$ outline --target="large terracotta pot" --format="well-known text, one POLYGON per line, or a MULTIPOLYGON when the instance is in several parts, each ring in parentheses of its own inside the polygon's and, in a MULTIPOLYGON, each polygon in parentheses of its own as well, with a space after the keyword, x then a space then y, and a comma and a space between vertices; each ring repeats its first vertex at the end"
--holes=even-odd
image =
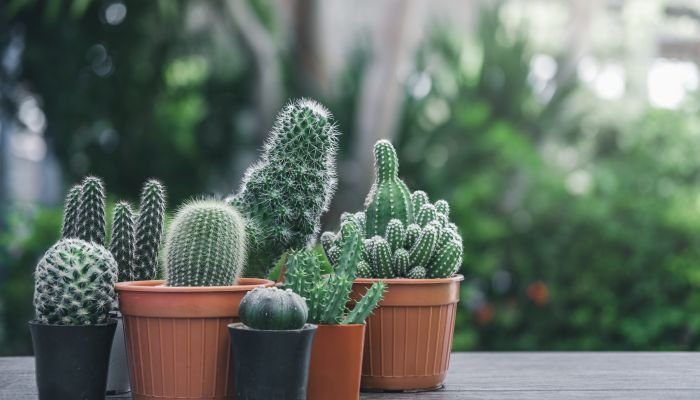
POLYGON ((307 397, 308 400, 358 400, 359 397, 363 347, 365 331, 365 324, 353 324, 351 325, 318 325, 312 348, 307 397))
MULTIPOLYGON (((367 320, 361 386, 363 390, 376 391, 430 390, 442 387, 449 365, 460 282, 464 279, 461 274, 450 278, 436 279, 382 279, 388 286, 387 291, 379 306, 367 320)), ((358 299, 377 279, 358 278, 353 285, 353 298, 358 299)))
POLYGON ((241 278, 238 285, 221 287, 171 287, 163 286, 164 281, 141 281, 116 283, 123 320, 133 400, 160 399, 202 399, 215 400, 231 399, 229 384, 229 366, 230 342, 227 325, 238 321, 239 304, 244 295, 255 287, 274 285, 272 281, 261 279, 241 278))

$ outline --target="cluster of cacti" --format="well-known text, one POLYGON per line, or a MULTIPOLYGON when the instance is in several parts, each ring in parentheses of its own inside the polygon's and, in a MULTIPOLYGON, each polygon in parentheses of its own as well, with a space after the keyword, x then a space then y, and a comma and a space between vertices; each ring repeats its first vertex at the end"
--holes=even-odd
POLYGON ((288 105, 279 113, 260 160, 246 171, 239 192, 226 199, 229 203, 236 206, 249 221, 248 229, 250 254, 245 276, 265 277, 282 254, 291 249, 304 247, 312 244, 320 228, 320 216, 328 207, 336 186, 335 167, 335 158, 337 150, 337 132, 329 112, 322 106, 312 100, 299 100, 288 105))
POLYGON ((242 300, 239 307, 239 317, 242 323, 251 328, 261 330, 294 330, 301 329, 306 324, 308 313, 308 309, 305 300, 297 294, 289 290, 285 290, 274 287, 268 288, 256 288, 246 294, 242 300))
MULTIPOLYGON (((157 274, 157 255, 160 247, 166 203, 165 190, 162 184, 156 180, 150 180, 145 183, 141 195, 138 213, 134 213, 128 203, 121 202, 114 208, 110 248, 118 264, 119 272, 118 281, 153 280, 157 274)), ((66 198, 62 234, 62 238, 76 238, 101 245, 106 246, 105 199, 105 188, 100 178, 88 176, 79 184, 73 186, 69 191, 66 198)))
POLYGON ((35 271, 35 288, 33 302, 36 314, 36 321, 47 324, 60 325, 93 325, 107 322, 114 305, 116 297, 114 287, 117 280, 117 265, 111 253, 99 244, 78 239, 62 239, 52 246, 45 254, 38 264, 35 271))
POLYGON ((184 205, 176 214, 167 232, 164 249, 167 286, 226 286, 235 284, 243 271, 246 260, 246 241, 245 220, 234 207, 222 201, 210 200, 197 200, 184 205))
POLYGON ((320 324, 360 324, 371 314, 381 300, 387 286, 382 282, 377 282, 372 285, 360 300, 355 303, 350 312, 346 308, 352 288, 353 282, 357 275, 357 269, 362 263, 362 250, 361 233, 356 225, 348 223, 341 227, 342 238, 337 245, 338 249, 334 272, 328 276, 321 276, 321 262, 316 254, 311 251, 295 251, 290 253, 287 260, 285 276, 286 282, 286 287, 297 293, 306 299, 309 307, 309 322, 320 324))
MULTIPOLYGON (((356 226, 359 232, 363 232, 361 253, 362 257, 358 267, 358 277, 379 278, 404 277, 417 279, 424 278, 440 278, 452 276, 461 266, 463 252, 462 241, 456 225, 449 221, 449 204, 444 200, 439 200, 432 204, 424 191, 409 192, 405 185, 398 177, 398 161, 395 150, 388 141, 380 140, 374 147, 376 180, 367 198, 365 211, 352 214, 344 213, 341 217, 342 226, 349 224, 356 226)), ((325 232, 321 237, 321 242, 329 260, 337 269, 338 265, 340 245, 344 239, 343 229, 339 233, 325 232)))

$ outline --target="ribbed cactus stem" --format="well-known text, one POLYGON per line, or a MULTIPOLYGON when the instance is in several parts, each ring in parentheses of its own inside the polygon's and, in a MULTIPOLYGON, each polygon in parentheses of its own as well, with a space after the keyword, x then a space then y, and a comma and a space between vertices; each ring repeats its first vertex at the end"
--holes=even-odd
POLYGON ((93 176, 89 176, 84 179, 79 202, 78 221, 78 231, 76 237, 82 240, 95 243, 101 245, 105 244, 106 231, 105 230, 105 195, 104 186, 101 179, 93 176))
POLYGON ((391 247, 392 251, 395 251, 402 246, 405 239, 405 230, 403 224, 400 220, 396 219, 392 219, 389 223, 387 227, 386 232, 384 236, 391 247))
POLYGON ((408 272, 410 263, 410 259, 409 252, 401 247, 394 253, 393 258, 393 273, 395 277, 405 277, 408 272))
POLYGON ((440 200, 436 201, 434 205, 438 213, 439 213, 445 216, 445 217, 449 217, 450 210, 449 203, 445 200, 440 200))
POLYGON ((411 249, 409 253, 410 257, 411 265, 415 266, 420 265, 426 265, 426 264, 432 255, 436 245, 438 237, 438 233, 432 224, 423 230, 417 241, 411 249))
POLYGON ((414 217, 418 214, 423 205, 429 204, 429 198, 425 191, 417 190, 412 193, 412 202, 414 217))
POLYGON ((421 208, 416 217, 415 221, 419 226, 424 227, 431 222, 437 218, 437 211, 434 205, 430 204, 424 204, 421 208))
POLYGON ((357 266, 357 277, 364 278, 372 278, 372 273, 371 269, 369 265, 366 261, 360 261, 357 266))
POLYGON ((438 278, 450 276, 455 273, 461 263, 461 258, 462 250, 459 245, 453 241, 449 241, 440 251, 435 254, 434 258, 430 262, 427 269, 427 278, 438 278))
POLYGON ((392 264, 393 264, 391 248, 388 242, 383 237, 376 236, 374 239, 374 245, 370 264, 372 267, 373 275, 379 278, 390 278, 393 274, 392 264))
POLYGON ((78 236, 79 214, 79 208, 82 191, 82 185, 76 184, 70 188, 66 196, 64 207, 64 211, 62 231, 62 238, 74 238, 78 236))
POLYGON ((411 224, 406 228, 404 244, 404 248, 410 249, 415 243, 420 235, 421 231, 422 231, 421 227, 417 224, 411 224))
POLYGON ((118 282, 137 280, 133 277, 133 267, 135 246, 134 217, 132 209, 128 202, 118 202, 113 211, 113 217, 110 250, 116 261, 118 266, 118 282))
POLYGON ((342 322, 344 324, 361 324, 369 317, 382 299, 387 286, 382 282, 374 282, 359 301, 354 306, 352 310, 345 318, 342 322))
POLYGON ((161 245, 166 204, 166 194, 164 186, 158 180, 152 179, 145 183, 141 192, 139 210, 135 233, 135 238, 136 242, 134 260, 132 280, 146 280, 155 279, 158 268, 158 258, 159 250, 161 245))
POLYGON ((408 278, 415 279, 422 279, 426 278, 426 270, 424 267, 420 266, 414 266, 408 273, 406 277, 408 278))

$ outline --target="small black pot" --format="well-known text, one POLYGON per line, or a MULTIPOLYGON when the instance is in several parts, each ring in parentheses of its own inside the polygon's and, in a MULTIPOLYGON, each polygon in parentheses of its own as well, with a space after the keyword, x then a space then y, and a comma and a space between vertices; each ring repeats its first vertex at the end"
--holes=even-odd
POLYGON ((34 349, 36 378, 40 400, 97 400, 105 398, 106 381, 111 348, 117 321, 111 319, 108 323, 100 325, 74 326, 51 325, 30 321, 29 325, 34 349))
POLYGON ((240 323, 228 325, 231 338, 231 378, 237 400, 306 400, 310 354, 314 335, 316 331, 316 325, 306 324, 301 330, 259 330, 251 329, 240 323))

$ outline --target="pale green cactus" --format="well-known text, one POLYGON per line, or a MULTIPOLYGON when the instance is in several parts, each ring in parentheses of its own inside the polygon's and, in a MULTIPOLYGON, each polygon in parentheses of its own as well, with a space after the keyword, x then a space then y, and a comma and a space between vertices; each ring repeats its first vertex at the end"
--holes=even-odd
POLYGON ((89 176, 83 179, 81 193, 79 201, 76 238, 104 246, 106 237, 105 208, 105 192, 103 182, 99 177, 89 176))
POLYGON ((77 237, 78 233, 79 215, 79 208, 82 191, 82 184, 76 184, 68 191, 65 202, 62 232, 62 237, 64 239, 77 237))
POLYGON ((162 240, 166 203, 166 193, 165 188, 158 180, 152 179, 147 181, 144 185, 141 193, 138 217, 135 229, 135 238, 136 242, 133 265, 132 280, 151 280, 156 278, 158 270, 158 258, 162 240))

